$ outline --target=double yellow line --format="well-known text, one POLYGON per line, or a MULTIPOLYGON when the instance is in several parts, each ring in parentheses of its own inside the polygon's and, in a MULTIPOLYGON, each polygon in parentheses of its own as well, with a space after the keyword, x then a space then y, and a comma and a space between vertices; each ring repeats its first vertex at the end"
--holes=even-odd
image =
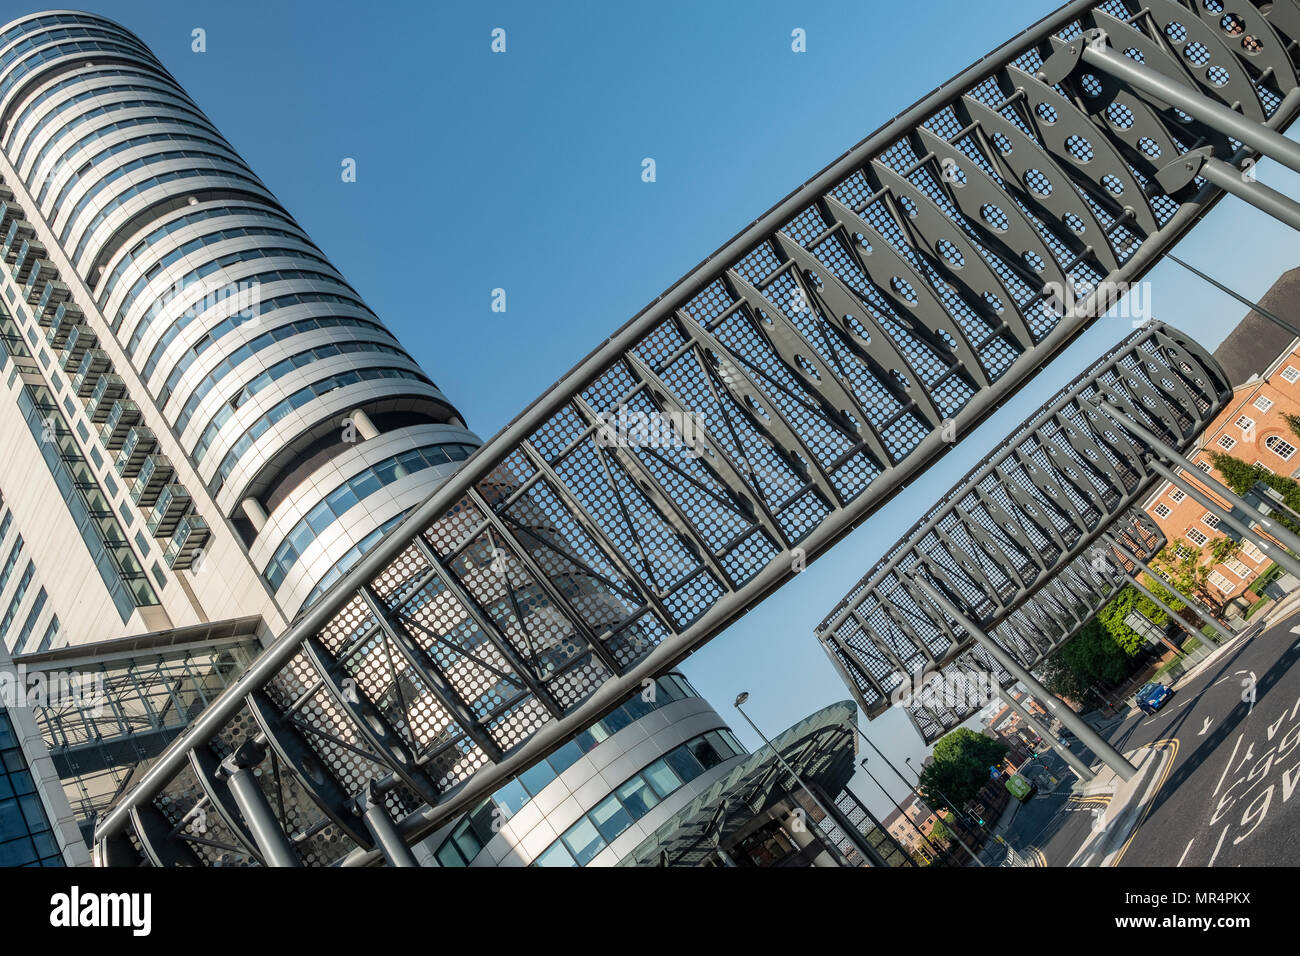
POLYGON ((1155 797, 1162 789, 1170 774, 1174 765, 1180 742, 1175 738, 1168 738, 1152 742, 1147 747, 1154 750, 1167 750, 1171 752, 1159 781, 1152 792, 1152 798, 1148 800, 1140 817, 1126 841, 1112 863, 1111 867, 1117 867, 1129 847, 1133 841, 1149 813, 1155 797))

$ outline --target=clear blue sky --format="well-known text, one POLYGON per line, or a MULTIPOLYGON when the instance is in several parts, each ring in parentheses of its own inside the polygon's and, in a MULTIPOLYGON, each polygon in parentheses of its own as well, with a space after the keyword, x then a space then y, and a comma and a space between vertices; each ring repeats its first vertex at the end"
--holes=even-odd
MULTIPOLYGON (((986 0, 972 17, 969 1, 887 6, 878 0, 835 2, 475 3, 189 2, 105 0, 87 8, 117 20, 141 36, 486 439, 619 326, 766 209, 876 127, 1058 5, 1040 0, 986 0), (339 172, 345 156, 357 160, 357 183, 343 183, 339 172), (490 53, 490 31, 507 30, 507 53, 490 53), (791 30, 806 30, 807 53, 791 53, 791 30), (507 312, 491 312, 491 290, 507 290, 507 312), (640 181, 644 157, 657 161, 657 183, 640 181), (191 53, 191 30, 206 30, 207 52, 191 53)), ((862 528, 687 662, 684 670, 752 746, 757 741, 729 703, 740 689, 751 692, 750 714, 771 735, 819 707, 849 696, 811 636, 814 625, 935 499, 1059 386, 1129 331, 1128 320, 1102 319, 1023 392, 862 528)), ((1179 248, 1183 257, 1254 298, 1298 260, 1296 234, 1229 198, 1179 248)), ((1245 310, 1169 263, 1150 274, 1153 313, 1214 348, 1245 310)), ((869 726, 872 738, 896 759, 924 752, 906 720, 893 712, 869 726)), ((1295 196, 1300 178, 1264 162, 1259 179, 1295 196)), ((854 787, 884 813, 883 799, 861 778, 854 787)), ((4 19, 36 10, 7 2, 4 19)))

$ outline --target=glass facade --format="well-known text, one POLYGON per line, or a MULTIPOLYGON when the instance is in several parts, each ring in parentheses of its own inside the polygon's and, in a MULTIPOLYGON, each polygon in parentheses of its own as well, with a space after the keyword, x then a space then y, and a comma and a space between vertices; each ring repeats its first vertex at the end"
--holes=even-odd
POLYGON ((316 538, 354 506, 378 490, 408 475, 433 467, 467 459, 474 450, 472 446, 455 443, 443 443, 410 450, 388 458, 356 475, 335 489, 292 528, 263 572, 272 589, 276 590, 301 556, 316 538))
MULTIPOLYGON (((699 698, 698 692, 680 674, 669 674, 657 679, 652 701, 639 694, 502 787, 470 813, 445 838, 434 853, 441 866, 467 867, 496 832, 494 822, 514 815, 576 761, 604 741, 660 707, 687 698, 699 698)), ((649 777, 626 780, 602 805, 601 824, 609 832, 626 816, 629 820, 638 819, 664 797, 703 772, 703 763, 714 766, 713 752, 726 752, 726 759, 746 752, 729 730, 712 731, 676 749, 641 772, 649 777), (692 757, 688 748, 682 756, 676 752, 695 745, 701 757, 692 757), (670 756, 677 769, 665 762, 670 756), (609 803, 609 799, 615 799, 620 809, 609 803)))
POLYGON ((39 866, 63 866, 60 849, 49 822, 7 710, 0 708, 0 867, 39 866))
POLYGON ((143 569, 132 551, 116 515, 75 442, 63 416, 48 390, 42 386, 25 385, 18 396, 18 403, 40 452, 86 545, 123 621, 127 621, 136 607, 159 604, 158 598, 143 569))
POLYGON ((562 836, 539 855, 532 865, 543 867, 564 867, 585 866, 631 825, 664 799, 709 769, 747 752, 729 730, 721 729, 705 733, 683 743, 619 785, 603 800, 566 830, 562 836))

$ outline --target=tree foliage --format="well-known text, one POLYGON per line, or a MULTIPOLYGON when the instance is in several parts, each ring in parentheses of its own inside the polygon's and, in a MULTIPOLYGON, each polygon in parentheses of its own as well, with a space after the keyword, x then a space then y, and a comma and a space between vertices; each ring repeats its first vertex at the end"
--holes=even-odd
MULTIPOLYGON (((1167 623, 1168 615, 1146 596, 1130 585, 1120 589, 1082 630, 1050 655, 1042 666, 1045 683, 1052 692, 1084 703, 1094 698, 1093 684, 1109 685, 1124 679, 1133 671, 1135 657, 1142 649, 1145 639, 1124 622, 1130 611, 1136 610, 1159 626, 1167 623)), ((1170 597, 1170 606, 1176 611, 1183 607, 1170 597)), ((1165 599, 1158 588, 1152 587, 1155 592, 1165 599)))
POLYGON ((990 767, 999 765, 1009 750, 1007 744, 960 726, 941 738, 934 747, 933 760, 921 769, 919 787, 927 803, 934 807, 943 807, 950 799, 959 809, 976 796, 981 788, 990 778, 990 767))
MULTIPOLYGON (((1250 465, 1233 456, 1218 452, 1211 452, 1211 461, 1226 485, 1239 495, 1244 495, 1256 483, 1262 483, 1280 493, 1286 506, 1294 511, 1300 512, 1300 482, 1284 475, 1273 474, 1261 464, 1250 465)), ((1281 512, 1274 515, 1280 523, 1300 535, 1300 522, 1281 512)), ((1300 438, 1300 416, 1285 415, 1286 420, 1293 433, 1300 438)))

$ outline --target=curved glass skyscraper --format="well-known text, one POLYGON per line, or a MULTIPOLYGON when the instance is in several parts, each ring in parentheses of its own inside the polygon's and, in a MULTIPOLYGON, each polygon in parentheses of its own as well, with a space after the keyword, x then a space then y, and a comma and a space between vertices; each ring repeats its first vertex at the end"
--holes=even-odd
MULTIPOLYGON (((423 498, 479 444, 448 400, 138 38, 120 26, 93 14, 58 12, 29 16, 0 28, 0 247, 4 260, 4 339, 23 379, 16 392, 28 432, 58 444, 50 476, 78 492, 63 491, 73 517, 126 632, 138 612, 150 629, 258 613, 276 630, 340 576, 383 531, 423 498)), ((42 518, 34 506, 23 530, 31 540, 42 518)), ((88 625, 102 615, 64 609, 88 625)), ((29 498, 14 477, 11 498, 29 498)))

